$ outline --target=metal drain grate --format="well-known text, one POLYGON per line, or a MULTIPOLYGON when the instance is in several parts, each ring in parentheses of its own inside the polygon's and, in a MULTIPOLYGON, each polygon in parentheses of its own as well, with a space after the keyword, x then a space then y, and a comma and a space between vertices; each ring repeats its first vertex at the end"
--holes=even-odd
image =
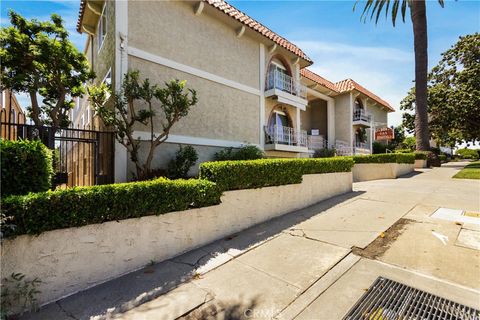
POLYGON ((480 320, 480 311, 466 306, 434 295, 405 285, 398 282, 381 277, 379 277, 362 297, 354 306, 343 319, 346 320, 358 320, 362 319, 369 320, 441 320, 447 319, 470 320, 480 320))

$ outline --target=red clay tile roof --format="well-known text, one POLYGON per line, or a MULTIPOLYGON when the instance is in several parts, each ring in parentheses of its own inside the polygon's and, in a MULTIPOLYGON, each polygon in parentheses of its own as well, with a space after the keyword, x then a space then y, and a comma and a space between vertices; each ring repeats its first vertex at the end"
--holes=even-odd
MULTIPOLYGON (((313 62, 302 50, 295 45, 266 27, 260 23, 234 7, 223 0, 201 0, 217 9, 223 13, 238 21, 267 38, 301 58, 312 64, 313 62)), ((81 34, 81 25, 84 13, 85 12, 86 0, 81 0, 80 5, 79 16, 77 24, 77 31, 81 34)))
POLYGON ((223 0, 202 0, 209 4, 217 9, 233 18, 276 43, 278 45, 284 48, 312 64, 313 62, 302 50, 295 45, 252 18, 247 15, 234 7, 223 0))
POLYGON ((81 24, 81 23, 83 19, 84 11, 85 13, 86 0, 81 0, 80 2, 79 15, 77 23, 77 32, 82 33, 81 24))
POLYGON ((333 91, 338 92, 339 92, 334 83, 309 70, 305 68, 304 68, 299 72, 301 72, 301 76, 302 76, 333 91))
POLYGON ((335 83, 338 92, 343 93, 341 92, 346 92, 354 90, 356 90, 364 94, 378 103, 384 106, 390 110, 395 112, 395 108, 391 107, 389 103, 379 97, 356 82, 354 80, 350 79, 346 79, 335 83))

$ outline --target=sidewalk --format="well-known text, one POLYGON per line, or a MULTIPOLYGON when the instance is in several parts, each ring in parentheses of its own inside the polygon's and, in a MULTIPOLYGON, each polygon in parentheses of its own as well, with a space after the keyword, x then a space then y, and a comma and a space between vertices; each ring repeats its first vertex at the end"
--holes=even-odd
POLYGON ((429 169, 395 180, 383 180, 355 183, 353 192, 283 216, 165 262, 159 263, 44 307, 38 313, 26 315, 22 319, 88 319, 96 314, 98 319, 173 319, 181 317, 188 319, 269 319, 340 319, 361 296, 374 280, 381 275, 476 308, 480 308, 480 282, 479 251, 474 245, 480 241, 478 227, 432 218, 431 214, 440 207, 480 212, 480 181, 450 179, 466 163, 450 163, 441 168, 429 169))

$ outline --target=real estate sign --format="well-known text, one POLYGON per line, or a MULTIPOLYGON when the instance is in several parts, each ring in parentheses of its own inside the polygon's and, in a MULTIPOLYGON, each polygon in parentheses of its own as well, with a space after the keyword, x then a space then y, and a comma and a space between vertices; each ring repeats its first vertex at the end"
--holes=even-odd
POLYGON ((375 140, 393 140, 394 138, 394 131, 393 129, 388 127, 383 127, 385 128, 377 128, 375 131, 375 140))

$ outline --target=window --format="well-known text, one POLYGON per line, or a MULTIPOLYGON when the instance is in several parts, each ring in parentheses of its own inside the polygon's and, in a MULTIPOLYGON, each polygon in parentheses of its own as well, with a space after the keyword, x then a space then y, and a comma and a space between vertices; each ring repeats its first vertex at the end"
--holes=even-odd
POLYGON ((102 14, 100 17, 97 28, 97 35, 98 51, 100 51, 107 33, 107 17, 106 19, 107 13, 107 3, 105 3, 103 9, 102 14))
POLYGON ((364 109, 363 105, 359 99, 356 99, 355 102, 355 111, 359 110, 363 110, 364 109))
POLYGON ((292 93, 293 86, 292 85, 292 79, 288 71, 286 66, 278 59, 272 59, 272 60, 269 66, 268 74, 267 89, 275 88, 284 91, 292 93))

